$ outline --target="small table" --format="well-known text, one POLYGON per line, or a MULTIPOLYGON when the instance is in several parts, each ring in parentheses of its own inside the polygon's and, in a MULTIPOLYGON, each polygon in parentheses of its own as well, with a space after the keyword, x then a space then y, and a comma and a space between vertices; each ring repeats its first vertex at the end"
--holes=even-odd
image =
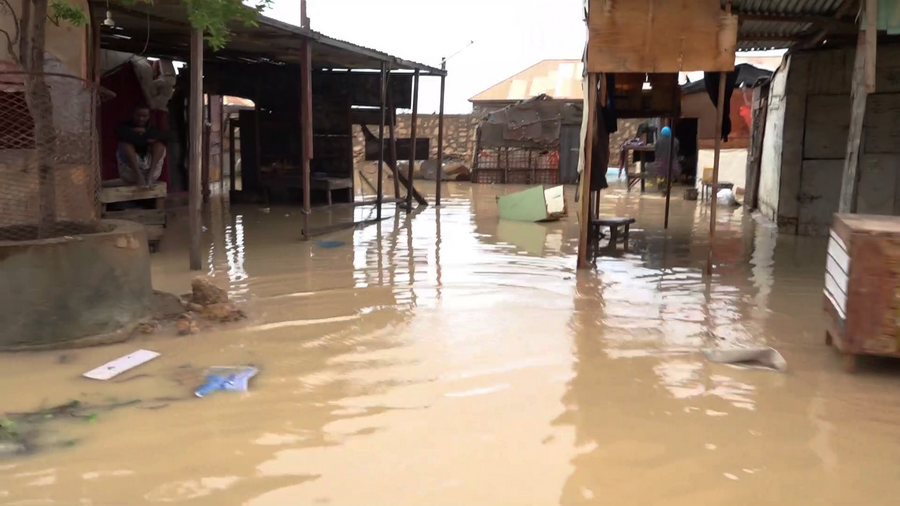
POLYGON ((646 162, 646 153, 655 153, 655 145, 632 146, 626 145, 621 149, 624 154, 625 166, 620 168, 625 168, 628 186, 628 192, 639 180, 641 185, 641 193, 645 192, 645 182, 648 175, 645 170, 646 162), (629 172, 628 154, 629 150, 639 155, 639 163, 640 171, 635 173, 629 172))

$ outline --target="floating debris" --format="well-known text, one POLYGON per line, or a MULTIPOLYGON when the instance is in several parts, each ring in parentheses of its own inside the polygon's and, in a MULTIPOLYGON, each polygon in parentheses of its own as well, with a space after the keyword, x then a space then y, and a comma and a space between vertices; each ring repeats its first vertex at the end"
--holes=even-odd
POLYGON ((342 241, 337 241, 319 240, 315 242, 315 245, 322 248, 331 249, 341 247, 345 245, 346 243, 342 241))
POLYGON ((257 374, 258 370, 250 366, 238 366, 234 367, 212 367, 207 371, 206 382, 194 392, 196 396, 202 398, 217 391, 229 391, 246 392, 249 387, 249 380, 257 374))
POLYGON ((104 381, 112 378, 120 374, 152 360, 160 356, 157 352, 142 349, 130 354, 107 363, 82 375, 87 378, 104 381))

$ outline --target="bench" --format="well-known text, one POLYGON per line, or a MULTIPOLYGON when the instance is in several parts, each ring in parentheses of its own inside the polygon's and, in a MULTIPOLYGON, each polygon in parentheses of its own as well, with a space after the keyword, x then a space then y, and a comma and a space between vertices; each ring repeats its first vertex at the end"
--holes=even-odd
POLYGON ((610 231, 609 242, 609 247, 614 248, 618 242, 620 229, 623 231, 622 237, 626 250, 628 245, 630 230, 630 225, 635 223, 636 219, 628 217, 610 217, 606 218, 599 218, 592 220, 592 233, 596 242, 599 243, 599 239, 604 236, 601 232, 601 227, 608 227, 610 231))
POLYGON ((327 205, 332 206, 332 192, 338 190, 346 190, 350 193, 349 196, 348 201, 353 202, 353 197, 352 193, 353 189, 353 182, 351 178, 321 177, 312 177, 310 181, 310 189, 315 190, 326 191, 327 205))

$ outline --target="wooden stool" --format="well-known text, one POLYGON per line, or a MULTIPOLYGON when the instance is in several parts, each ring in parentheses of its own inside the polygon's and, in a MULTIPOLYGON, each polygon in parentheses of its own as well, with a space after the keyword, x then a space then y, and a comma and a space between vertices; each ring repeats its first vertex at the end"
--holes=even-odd
POLYGON ((623 230, 622 239, 625 248, 627 251, 630 231, 630 225, 636 222, 636 219, 628 217, 610 217, 608 218, 599 218, 592 220, 591 227, 592 233, 599 250, 599 240, 602 235, 600 230, 602 226, 609 227, 610 232, 608 248, 616 248, 619 238, 620 230, 623 230))
POLYGON ((151 251, 156 251, 163 234, 166 223, 166 215, 165 204, 167 192, 167 186, 165 182, 158 182, 147 188, 127 184, 120 179, 102 181, 102 186, 98 195, 103 219, 116 219, 134 221, 144 225, 147 233, 148 241, 148 246, 151 251), (111 205, 126 202, 136 202, 140 204, 136 207, 124 209, 110 209, 111 205))

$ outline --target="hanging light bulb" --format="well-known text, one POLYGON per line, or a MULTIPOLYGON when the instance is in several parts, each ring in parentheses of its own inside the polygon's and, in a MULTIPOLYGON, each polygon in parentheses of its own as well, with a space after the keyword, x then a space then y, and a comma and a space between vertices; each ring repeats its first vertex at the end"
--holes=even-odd
POLYGON ((115 27, 115 22, 112 16, 112 12, 108 9, 106 13, 106 18, 103 22, 103 25, 109 27, 115 27))

